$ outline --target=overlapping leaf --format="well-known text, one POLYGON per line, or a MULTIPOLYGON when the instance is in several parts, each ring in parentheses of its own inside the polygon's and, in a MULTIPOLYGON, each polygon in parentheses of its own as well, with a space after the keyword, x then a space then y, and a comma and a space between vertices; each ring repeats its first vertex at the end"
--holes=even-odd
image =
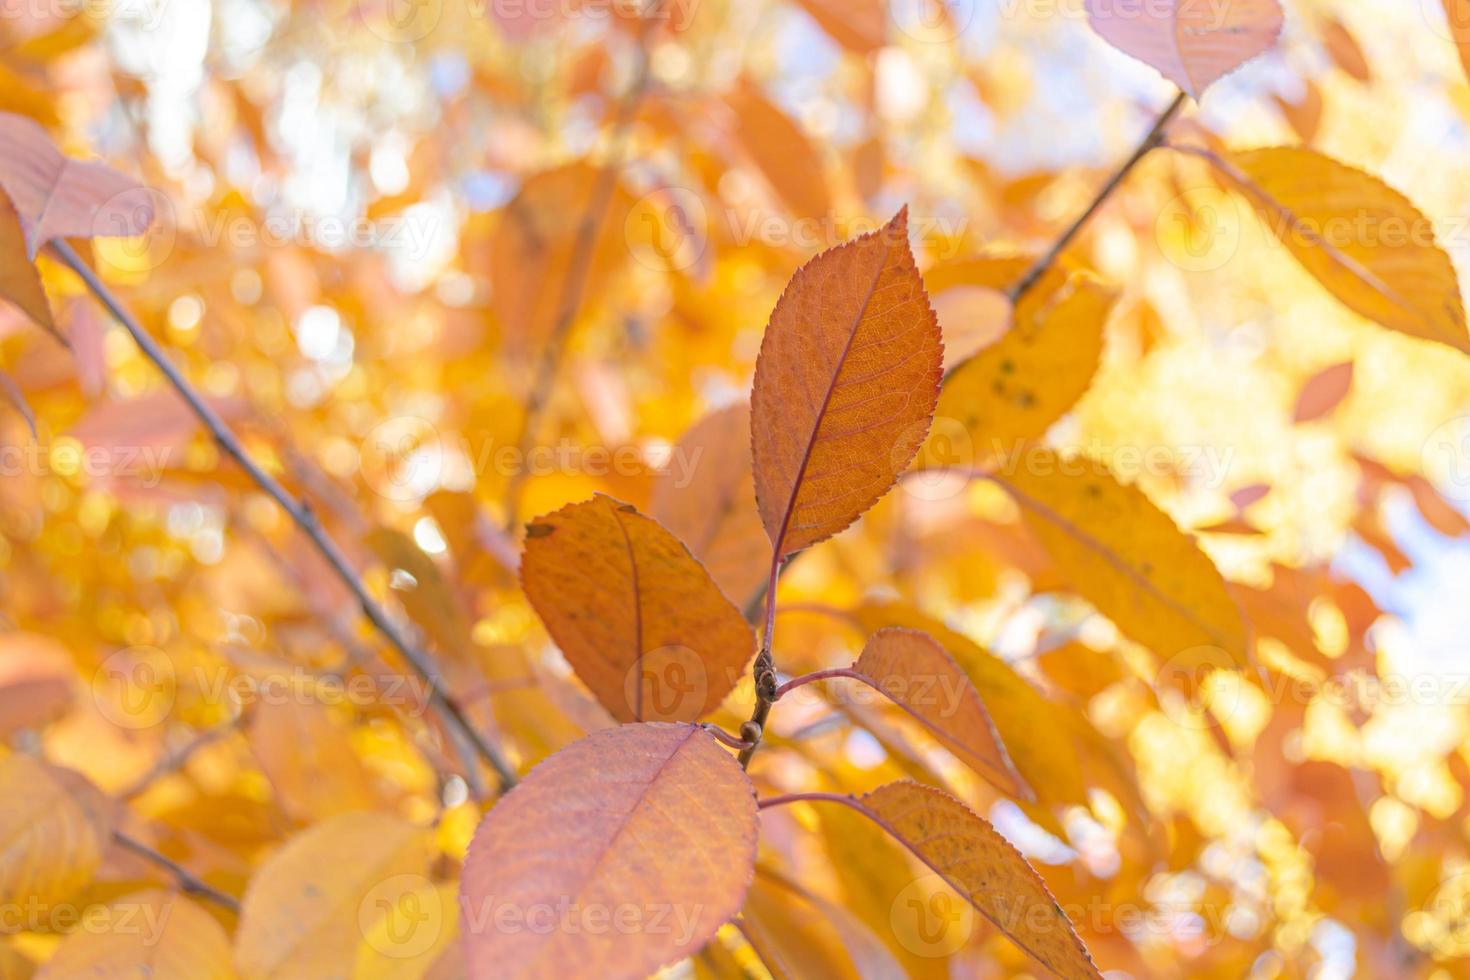
POLYGON ((744 606, 765 582, 769 558, 755 501, 750 441, 750 411, 744 404, 715 411, 691 427, 675 447, 668 468, 654 490, 651 515, 687 545, 734 604, 744 606))
POLYGON ((655 521, 611 497, 601 495, 537 519, 528 526, 521 576, 526 595, 578 675, 609 712, 620 721, 691 721, 714 709, 734 686, 754 652, 754 636, 747 623, 685 546, 655 521))
POLYGON ((72 980, 84 977, 146 977, 152 980, 232 980, 236 977, 229 938, 218 921, 191 900, 179 894, 157 889, 124 896, 98 912, 90 910, 86 926, 71 932, 39 972, 37 980, 72 980))
POLYGON ((651 723, 604 730, 570 746, 537 767, 489 813, 476 834, 466 862, 461 892, 462 929, 471 977, 591 976, 637 980, 676 960, 693 955, 740 908, 753 875, 756 835, 754 788, 731 754, 696 726, 651 723), (640 915, 667 914, 662 927, 596 930, 570 927, 502 929, 498 916, 505 907, 589 910, 599 913, 635 907, 640 915))

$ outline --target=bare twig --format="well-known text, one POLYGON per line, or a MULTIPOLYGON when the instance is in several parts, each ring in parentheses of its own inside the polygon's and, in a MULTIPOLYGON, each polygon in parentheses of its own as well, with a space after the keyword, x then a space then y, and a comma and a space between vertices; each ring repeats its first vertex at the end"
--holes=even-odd
POLYGON ((190 872, 181 865, 147 845, 119 831, 114 831, 112 837, 119 845, 150 862, 160 866, 174 876, 182 890, 214 902, 238 915, 241 911, 241 904, 236 898, 210 885, 190 872))
POLYGON ((79 276, 106 310, 127 330, 147 358, 155 364, 209 432, 220 449, 237 462, 250 478, 292 518, 355 598, 366 617, 428 685, 431 704, 454 730, 464 737, 497 774, 503 790, 516 783, 515 771, 492 743, 476 730, 457 702, 442 689, 440 676, 430 656, 413 644, 369 593, 334 540, 329 536, 309 506, 295 498, 252 459, 226 422, 206 403, 154 339, 148 334, 66 241, 58 239, 49 244, 56 256, 79 276))
MULTIPOLYGON (((637 60, 633 80, 620 101, 613 120, 608 156, 596 176, 586 209, 578 225, 555 319, 543 349, 528 393, 517 439, 518 459, 525 460, 534 446, 543 413, 550 399, 570 332, 580 309, 588 281, 599 233, 621 171, 628 130, 647 91, 651 75, 649 39, 662 0, 654 0, 642 16, 636 40, 637 60)), ((509 532, 515 528, 518 519, 519 499, 528 469, 522 465, 511 474, 506 493, 505 531, 509 532)))
POLYGON ((1027 293, 1054 263, 1096 212, 1140 161, 1163 140, 1166 128, 1184 105, 1187 95, 1182 90, 1157 118, 1154 124, 1132 154, 1100 189, 1084 212, 1073 222, 1047 252, 1038 259, 1006 293, 1013 304, 1027 293))

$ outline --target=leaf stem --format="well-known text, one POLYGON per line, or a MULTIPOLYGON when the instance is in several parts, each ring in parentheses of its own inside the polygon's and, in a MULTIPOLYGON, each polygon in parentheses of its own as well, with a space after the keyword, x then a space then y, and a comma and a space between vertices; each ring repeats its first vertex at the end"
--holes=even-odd
POLYGON ((832 668, 818 671, 795 677, 779 687, 775 690, 774 700, 778 701, 792 690, 808 684, 830 679, 845 678, 859 681, 883 693, 872 679, 850 668, 832 668))
MULTIPOLYGON (((216 444, 244 470, 251 480, 280 506, 303 531, 340 580, 353 595, 368 620, 381 633, 428 686, 430 702, 447 722, 452 737, 462 736, 497 774, 502 791, 516 784, 516 773, 494 744, 477 731, 457 702, 443 690, 438 670, 428 653, 414 645, 369 593, 334 540, 328 534, 308 504, 297 499, 256 463, 224 420, 203 399, 151 335, 147 333, 65 240, 57 239, 49 244, 58 258, 81 278, 96 298, 129 333, 145 356, 157 367, 212 436, 216 444)), ((479 778, 472 764, 466 767, 466 779, 474 788, 479 778)))
POLYGON ((119 831, 114 831, 112 837, 117 844, 150 862, 160 866, 174 876, 183 891, 209 900, 239 915, 241 911, 241 904, 236 898, 210 885, 190 872, 181 865, 140 841, 119 831))
POLYGON ((770 570, 765 595, 765 617, 762 646, 753 666, 753 672, 756 700, 750 720, 741 727, 741 737, 750 744, 740 752, 738 760, 743 769, 747 767, 763 736, 771 705, 777 697, 775 668, 772 653, 776 608, 776 588, 782 565, 779 552, 773 549, 770 570))
POLYGON ((1070 225, 1048 251, 1040 257, 1007 292, 1007 296, 1013 304, 1025 295, 1057 260, 1062 252, 1068 247, 1092 217, 1142 159, 1163 141, 1166 128, 1182 108, 1187 97, 1181 90, 1159 117, 1132 154, 1100 189, 1084 212, 1070 225))

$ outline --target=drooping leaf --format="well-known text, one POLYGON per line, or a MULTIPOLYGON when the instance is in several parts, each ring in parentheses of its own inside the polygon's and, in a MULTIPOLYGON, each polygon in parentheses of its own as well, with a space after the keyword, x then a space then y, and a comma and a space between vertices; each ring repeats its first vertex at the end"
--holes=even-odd
POLYGON ((979 694, 955 661, 934 639, 919 631, 900 628, 885 628, 872 635, 852 668, 921 722, 939 741, 988 780, 1010 795, 1024 795, 1028 792, 1020 780, 979 694))
POLYGON ((1212 83, 1275 45, 1283 25, 1283 13, 1278 0, 1234 0, 1225 4, 1203 3, 1196 0, 1153 0, 1143 3, 1123 3, 1112 0, 1087 0, 1086 7, 1092 28, 1115 48, 1150 65, 1197 100, 1212 83))
POLYGON ((236 940, 235 963, 243 980, 272 980, 285 977, 330 976, 355 959, 366 928, 394 910, 394 902, 403 889, 428 880, 433 841, 427 831, 384 813, 350 813, 320 821, 291 839, 257 869, 245 894, 236 940))
POLYGON ((754 652, 754 635, 747 622, 681 542, 656 522, 628 505, 601 494, 535 520, 529 525, 520 578, 526 595, 572 667, 605 708, 619 721, 692 721, 714 709, 734 686, 754 652))
POLYGON ((1034 304, 1031 295, 1023 298, 1010 331, 955 370, 946 381, 935 412, 937 422, 922 457, 926 466, 939 466, 954 455, 953 445, 947 452, 935 440, 954 440, 960 432, 969 438, 972 459, 978 460, 1012 451, 1018 443, 1038 438, 1076 403, 1090 385, 1101 359, 1106 321, 1117 294, 1086 275, 1076 275, 1034 304))
POLYGON ((810 140, 798 125, 764 95, 753 82, 742 80, 729 96, 727 101, 736 118, 735 132, 744 150, 792 214, 802 219, 821 219, 830 214, 832 206, 829 187, 823 176, 820 156, 810 140))
POLYGON ((1050 450, 1034 446, 992 477, 1017 500, 1025 519, 1077 591, 1130 637, 1186 673, 1204 665, 1246 667, 1249 662, 1246 628, 1218 570, 1193 541, 1137 487, 1119 482, 1099 460, 1064 458, 1050 450))
POLYGON ((1014 846, 964 804, 941 790, 908 782, 890 783, 853 801, 853 806, 873 819, 1015 943, 1063 980, 1101 980, 1101 976, 1069 920, 1037 873, 1014 846))
POLYGON ((12 754, 0 760, 0 904, 15 909, 43 908, 65 902, 90 881, 110 840, 111 823, 101 794, 77 773, 50 766, 26 755, 12 754))
POLYGON ((7 196, 0 192, 0 258, 0 297, 13 304, 40 326, 54 334, 58 333, 37 269, 27 254, 25 235, 19 215, 7 196))
POLYGON ((102 164, 68 159, 55 147, 45 130, 31 118, 0 112, 0 184, 18 214, 24 234, 27 256, 32 259, 43 245, 57 238, 129 237, 143 233, 154 220, 154 203, 147 189, 130 178, 102 164))
POLYGON ((236 977, 229 938, 217 920, 189 899, 175 892, 151 890, 121 897, 104 908, 90 910, 85 927, 72 931, 38 973, 37 980, 78 980, 85 977, 146 977, 152 980, 231 980, 236 977))
POLYGON ((673 450, 669 465, 654 489, 651 515, 688 546, 733 603, 742 608, 765 582, 769 558, 755 501, 750 440, 750 413, 747 405, 735 405, 710 414, 689 429, 673 450))
POLYGON ((907 209, 880 230, 822 253, 798 270, 777 304, 766 331, 756 369, 752 401, 752 435, 757 499, 763 521, 778 559, 818 542, 849 526, 890 488, 924 441, 937 399, 942 361, 942 339, 907 243, 907 209))
POLYGON ((1327 367, 1309 379, 1300 391, 1293 414, 1293 421, 1298 424, 1319 419, 1331 413, 1347 396, 1351 389, 1355 367, 1351 360, 1327 367))
POLYGON ((1057 707, 1041 696, 1034 686, 1010 665, 970 639, 906 604, 891 602, 870 602, 853 609, 853 615, 865 632, 874 632, 887 625, 919 630, 934 638, 957 662, 977 689, 1024 784, 1037 795, 1040 806, 1027 811, 1060 834, 1061 828, 1045 808, 1086 805, 1086 787, 1074 753, 1069 746, 1053 740, 1036 740, 1036 730, 1060 731, 1057 707))
POLYGON ((1455 269, 1447 253, 1437 244, 1433 223, 1401 194, 1373 176, 1306 148, 1259 149, 1217 159, 1224 173, 1253 206, 1269 229, 1324 288, 1350 309, 1391 329, 1470 352, 1465 314, 1455 269))
POLYGON ((753 875, 756 834, 754 788, 733 757, 699 727, 650 723, 604 730, 576 743, 541 764, 489 812, 470 847, 461 889, 462 927, 470 976, 508 978, 581 975, 637 980, 671 962, 692 955, 740 908, 753 875), (567 907, 583 910, 637 909, 639 915, 666 914, 659 927, 645 920, 640 928, 599 931, 556 927, 512 930, 496 926, 504 910, 567 907))

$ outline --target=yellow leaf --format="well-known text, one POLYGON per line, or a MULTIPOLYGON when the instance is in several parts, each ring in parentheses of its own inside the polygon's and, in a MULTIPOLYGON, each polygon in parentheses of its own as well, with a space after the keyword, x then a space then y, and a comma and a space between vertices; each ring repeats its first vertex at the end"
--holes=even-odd
MULTIPOLYGON (((352 963, 365 934, 384 916, 396 913, 398 897, 427 883, 432 847, 429 832, 383 813, 352 813, 322 821, 294 837, 259 866, 245 895, 236 941, 236 965, 245 980, 337 975, 345 963, 352 963)), ((425 921, 416 926, 431 933, 436 923, 425 921)))
MULTIPOLYGON (((23 910, 51 906, 65 901, 90 882, 110 839, 111 825, 100 793, 76 773, 50 766, 25 755, 13 754, 0 761, 0 906, 23 910)), ((18 923, 0 921, 0 930, 14 929, 18 923)))
POLYGON ((1099 461, 1065 457, 1036 446, 1017 457, 992 477, 1016 499, 1028 524, 1078 592, 1130 637, 1164 658, 1173 669, 1189 672, 1206 667, 1248 666, 1247 631, 1239 611, 1214 564, 1185 533, 1137 487, 1120 483, 1099 461))
POLYGON ((146 977, 150 980, 229 980, 236 977, 229 938, 219 923, 191 900, 174 892, 151 890, 122 897, 110 903, 99 915, 90 909, 85 925, 69 934, 37 975, 37 980, 94 980, 98 978, 146 977))
POLYGON ((1117 295, 1087 275, 1078 273, 1048 295, 1040 306, 1031 303, 1031 293, 1023 300, 1010 332, 957 368, 946 381, 935 413, 936 421, 921 457, 925 466, 954 465, 955 438, 968 439, 972 458, 979 460, 1010 452, 1020 443, 1040 437, 1077 402, 1092 382, 1102 353, 1105 323, 1117 295), (949 440, 949 450, 937 443, 949 440))
POLYGON ((1454 265, 1436 240, 1433 224, 1407 198, 1371 175, 1305 148, 1266 148, 1214 160, 1259 213, 1265 224, 1313 277, 1346 306, 1361 315, 1391 329, 1470 352, 1465 314, 1454 265))

